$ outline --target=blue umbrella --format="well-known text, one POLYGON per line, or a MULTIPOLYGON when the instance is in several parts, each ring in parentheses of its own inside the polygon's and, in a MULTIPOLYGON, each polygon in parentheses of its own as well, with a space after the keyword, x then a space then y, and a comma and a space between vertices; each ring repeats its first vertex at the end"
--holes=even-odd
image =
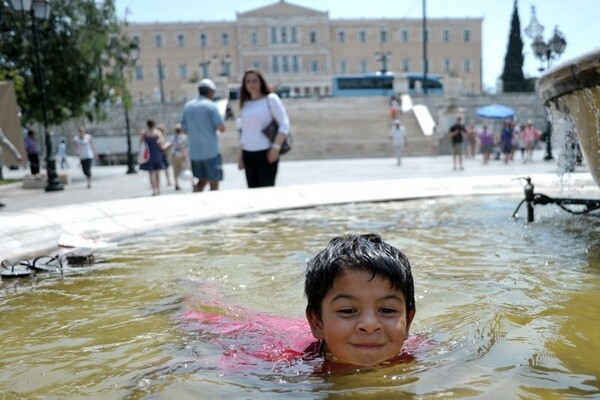
POLYGON ((476 114, 478 117, 492 119, 510 119, 514 118, 514 111, 509 107, 503 105, 497 104, 492 104, 487 106, 481 107, 477 109, 476 114))

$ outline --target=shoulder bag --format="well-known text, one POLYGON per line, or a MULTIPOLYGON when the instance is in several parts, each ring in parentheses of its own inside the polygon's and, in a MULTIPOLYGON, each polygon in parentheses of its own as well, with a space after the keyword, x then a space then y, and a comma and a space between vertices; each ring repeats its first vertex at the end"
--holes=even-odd
MULTIPOLYGON (((272 119, 270 123, 262 131, 265 136, 269 139, 271 143, 273 143, 278 134, 279 130, 279 124, 273 116, 270 105, 269 97, 267 95, 267 106, 272 119)), ((280 154, 285 154, 291 150, 291 144, 292 140, 291 135, 291 131, 286 137, 284 141, 281 146, 280 154)))

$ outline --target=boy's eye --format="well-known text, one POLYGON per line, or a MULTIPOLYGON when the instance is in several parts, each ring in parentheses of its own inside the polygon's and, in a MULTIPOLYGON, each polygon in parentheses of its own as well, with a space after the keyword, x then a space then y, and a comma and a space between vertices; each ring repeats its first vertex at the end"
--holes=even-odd
POLYGON ((380 312, 386 314, 396 313, 397 311, 396 309, 392 308, 385 307, 380 309, 380 312))
POLYGON ((342 309, 339 309, 337 312, 341 314, 351 314, 355 313, 355 310, 350 308, 346 308, 342 309))

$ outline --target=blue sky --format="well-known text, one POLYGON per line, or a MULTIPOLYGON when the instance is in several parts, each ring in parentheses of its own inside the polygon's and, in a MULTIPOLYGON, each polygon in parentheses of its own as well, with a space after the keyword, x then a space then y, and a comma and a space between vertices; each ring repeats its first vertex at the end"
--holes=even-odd
MULTIPOLYGON (((538 21, 544 26, 544 40, 551 36, 555 24, 566 35, 567 45, 565 52, 558 62, 576 57, 588 51, 600 48, 600 0, 518 0, 519 14, 522 30, 528 25, 531 15, 531 5, 535 6, 538 21)), ((502 72, 507 43, 514 0, 426 0, 427 17, 483 17, 483 79, 485 87, 494 87, 496 80, 502 72)), ((124 18, 126 9, 130 9, 127 18, 131 22, 222 20, 235 21, 237 13, 272 4, 278 0, 223 0, 219 1, 205 0, 116 0, 118 16, 124 18)), ((339 18, 422 17, 422 0, 285 0, 290 3, 329 12, 330 18, 339 18)), ((523 33, 525 63, 523 72, 528 76, 538 76, 539 60, 535 59, 530 48, 531 40, 523 33)))

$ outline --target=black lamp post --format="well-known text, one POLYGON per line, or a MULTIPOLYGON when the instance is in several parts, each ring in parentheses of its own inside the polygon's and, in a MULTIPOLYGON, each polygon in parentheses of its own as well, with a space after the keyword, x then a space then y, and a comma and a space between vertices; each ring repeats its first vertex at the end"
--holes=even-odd
POLYGON ((53 152, 51 135, 48 129, 48 123, 45 84, 44 70, 41 66, 38 38, 37 19, 48 20, 50 13, 50 4, 49 0, 11 0, 12 7, 17 11, 29 12, 31 17, 32 35, 32 39, 35 61, 36 83, 41 96, 43 119, 43 134, 45 139, 46 155, 47 184, 45 191, 56 191, 63 190, 64 188, 58 177, 56 169, 56 160, 53 152))
MULTIPOLYGON (((544 42, 542 35, 544 28, 537 20, 535 6, 531 6, 531 11, 532 15, 529 24, 525 29, 526 35, 533 39, 532 48, 535 55, 540 61, 540 66, 538 69, 540 72, 544 70, 543 63, 545 59, 547 63, 546 68, 550 68, 552 60, 559 57, 564 51, 567 44, 566 39, 563 33, 559 31, 557 26, 554 27, 553 35, 548 42, 544 42)), ((546 137, 546 146, 544 160, 553 160, 551 140, 551 133, 552 129, 549 126, 546 137)))
POLYGON ((135 39, 128 43, 126 50, 119 47, 116 57, 117 66, 122 80, 122 93, 124 110, 126 127, 127 149, 127 174, 136 174, 135 163, 133 157, 131 139, 131 135, 129 115, 130 100, 130 96, 127 89, 124 68, 127 66, 134 66, 139 57, 139 47, 138 40, 135 39))
POLYGON ((206 61, 206 53, 207 37, 206 33, 202 30, 199 30, 200 38, 200 43, 202 60, 199 64, 202 70, 202 79, 208 78, 209 73, 208 69, 211 63, 211 60, 206 61))
POLYGON ((164 82, 164 71, 163 64, 161 58, 158 58, 157 65, 159 81, 160 93, 160 102, 164 104, 165 103, 164 82))

